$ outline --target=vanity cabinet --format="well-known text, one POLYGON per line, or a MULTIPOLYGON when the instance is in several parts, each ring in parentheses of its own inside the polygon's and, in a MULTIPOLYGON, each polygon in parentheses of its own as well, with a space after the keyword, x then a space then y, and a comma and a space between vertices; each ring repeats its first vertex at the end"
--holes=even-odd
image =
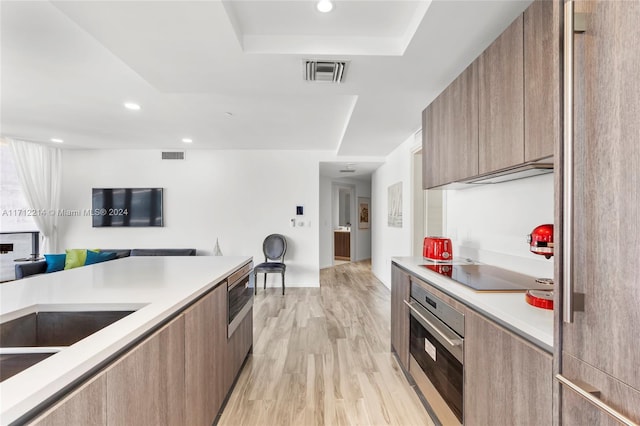
POLYGON ((391 347, 396 353, 402 367, 407 371, 409 370, 409 309, 403 301, 409 301, 410 295, 410 275, 394 264, 392 264, 391 303, 391 347))
POLYGON ((552 355, 530 344, 518 336, 467 308, 465 317, 464 366, 464 424, 469 426, 478 425, 552 425, 552 355))
POLYGON ((351 233, 347 231, 334 231, 334 258, 340 260, 350 260, 350 239, 351 233))

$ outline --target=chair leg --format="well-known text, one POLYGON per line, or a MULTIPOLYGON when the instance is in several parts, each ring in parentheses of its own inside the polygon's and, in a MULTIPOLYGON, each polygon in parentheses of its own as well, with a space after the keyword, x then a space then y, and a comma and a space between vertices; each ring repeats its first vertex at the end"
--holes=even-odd
POLYGON ((285 293, 285 274, 283 271, 282 276, 282 295, 286 294, 285 293))
POLYGON ((257 295, 257 273, 254 272, 253 274, 254 276, 254 295, 257 295))
POLYGON ((263 289, 266 290, 266 289, 267 273, 264 273, 264 278, 263 289))

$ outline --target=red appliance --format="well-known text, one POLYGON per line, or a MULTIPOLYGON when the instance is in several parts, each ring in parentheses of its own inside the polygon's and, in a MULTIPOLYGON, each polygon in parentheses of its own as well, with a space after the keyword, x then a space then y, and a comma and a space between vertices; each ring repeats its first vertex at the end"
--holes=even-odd
POLYGON ((528 236, 527 241, 530 247, 530 251, 536 254, 542 255, 549 259, 553 254, 554 249, 553 236, 553 224, 544 224, 536 227, 528 236))
POLYGON ((423 257, 431 260, 438 261, 451 261, 453 257, 452 246, 451 240, 447 238, 439 237, 425 237, 423 244, 423 257))
POLYGON ((525 297, 526 302, 531 305, 540 308, 551 310, 553 310, 553 291, 535 290, 527 290, 525 297))
POLYGON ((442 275, 447 276, 451 278, 452 276, 453 269, 451 265, 445 264, 435 264, 433 265, 425 265, 425 267, 429 269, 442 275))

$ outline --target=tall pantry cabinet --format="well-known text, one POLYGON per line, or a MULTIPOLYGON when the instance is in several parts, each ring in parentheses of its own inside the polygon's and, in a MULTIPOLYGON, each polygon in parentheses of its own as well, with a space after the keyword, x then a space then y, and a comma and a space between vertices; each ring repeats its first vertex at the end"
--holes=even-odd
POLYGON ((556 310, 556 345, 557 399, 556 422, 565 425, 604 425, 631 422, 640 423, 640 203, 640 14, 640 1, 581 0, 565 3, 565 97, 565 127, 562 175, 556 187, 563 208, 557 210, 556 224, 562 223, 561 254, 556 273, 558 294, 556 303, 563 307, 556 310))

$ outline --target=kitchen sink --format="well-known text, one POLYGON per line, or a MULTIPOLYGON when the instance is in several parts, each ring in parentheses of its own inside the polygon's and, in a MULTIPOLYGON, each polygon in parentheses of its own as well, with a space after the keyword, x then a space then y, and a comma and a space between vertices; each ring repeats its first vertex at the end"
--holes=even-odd
POLYGON ((45 309, 29 313, 0 324, 0 381, 3 381, 64 349, 123 318, 135 312, 135 310, 75 310, 54 311, 45 309))

